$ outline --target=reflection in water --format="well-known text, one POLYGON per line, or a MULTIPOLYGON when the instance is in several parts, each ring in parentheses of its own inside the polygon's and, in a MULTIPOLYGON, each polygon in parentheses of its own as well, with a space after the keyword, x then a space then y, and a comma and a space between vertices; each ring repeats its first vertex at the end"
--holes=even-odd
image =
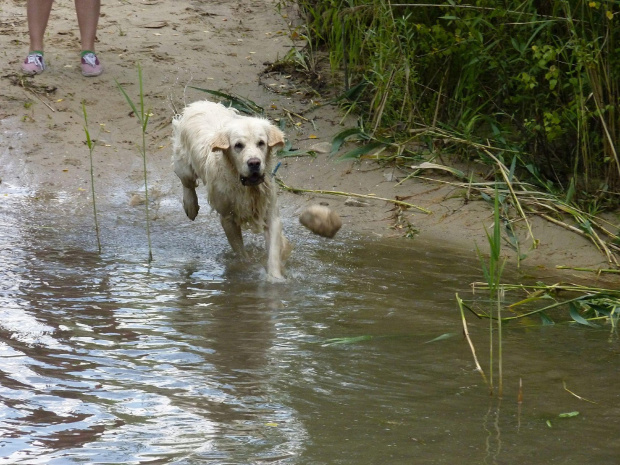
MULTIPOLYGON (((142 226, 121 215, 103 223, 104 256, 94 254, 93 233, 87 218, 70 214, 72 206, 61 196, 32 195, 0 185, 9 194, 0 200, 0 452, 0 463, 56 464, 75 463, 284 464, 543 463, 614 463, 620 450, 620 440, 616 436, 620 414, 612 387, 618 383, 619 344, 596 331, 557 326, 553 328, 507 328, 504 337, 504 400, 491 399, 473 367, 468 345, 459 337, 433 339, 443 334, 460 334, 460 321, 454 298, 455 292, 465 293, 470 282, 479 279, 477 268, 454 253, 414 242, 366 241, 344 236, 332 241, 315 238, 289 224, 297 249, 289 264, 290 279, 284 284, 267 284, 259 257, 248 265, 230 258, 217 225, 202 224, 183 226, 155 222, 153 230, 155 261, 147 266, 142 226), (563 381, 598 404, 586 404, 562 389, 563 381), (516 401, 521 378, 527 394, 521 405, 516 401), (559 413, 579 410, 579 417, 559 420, 559 413)), ((488 338, 486 324, 469 323, 473 341, 483 349, 488 338)))
POLYGON ((488 464, 497 464, 501 453, 501 431, 500 422, 501 400, 497 400, 489 402, 489 407, 483 419, 483 427, 487 435, 485 454, 483 463, 488 464))

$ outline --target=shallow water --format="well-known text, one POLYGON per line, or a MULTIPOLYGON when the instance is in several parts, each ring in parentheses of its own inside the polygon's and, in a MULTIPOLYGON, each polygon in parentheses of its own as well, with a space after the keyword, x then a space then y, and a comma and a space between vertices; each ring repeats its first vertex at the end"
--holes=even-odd
MULTIPOLYGON (((479 265, 451 251, 415 241, 368 240, 343 233, 332 242, 311 236, 292 221, 284 225, 297 247, 288 265, 287 283, 267 284, 260 261, 260 238, 250 241, 255 257, 248 266, 231 257, 217 222, 207 215, 192 223, 175 213, 178 205, 163 206, 152 230, 154 261, 148 266, 144 223, 121 208, 101 215, 103 254, 96 254, 91 221, 82 206, 61 195, 25 192, 5 184, 0 189, 0 463, 49 464, 96 463, 143 464, 413 464, 495 463, 502 464, 616 464, 620 453, 619 344, 613 333, 564 325, 507 327, 504 334, 504 399, 490 398, 463 338, 455 294, 472 299, 468 284, 480 278, 479 265), (519 378, 523 383, 523 404, 517 404, 519 378), (559 419, 559 414, 576 411, 579 416, 559 419), (571 391, 595 403, 580 400, 563 388, 571 391)), ((487 368, 487 323, 470 318, 470 330, 483 364, 487 368)))

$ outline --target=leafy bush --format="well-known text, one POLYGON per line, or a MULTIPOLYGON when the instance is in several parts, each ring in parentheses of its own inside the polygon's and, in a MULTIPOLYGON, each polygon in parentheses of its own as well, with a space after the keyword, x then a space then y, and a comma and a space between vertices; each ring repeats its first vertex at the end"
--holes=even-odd
MULTIPOLYGON (((312 51, 320 46, 328 48, 332 70, 345 70, 349 83, 368 82, 362 98, 355 103, 366 117, 365 126, 375 133, 396 135, 405 138, 429 128, 439 128, 455 135, 455 140, 491 144, 502 161, 510 166, 516 156, 519 165, 535 181, 550 190, 563 190, 595 200, 614 198, 620 185, 619 134, 620 31, 616 24, 620 19, 617 1, 544 0, 500 1, 485 0, 430 2, 426 0, 391 2, 384 0, 297 0, 305 14, 312 51)), ((471 152, 475 144, 458 145, 471 152)))

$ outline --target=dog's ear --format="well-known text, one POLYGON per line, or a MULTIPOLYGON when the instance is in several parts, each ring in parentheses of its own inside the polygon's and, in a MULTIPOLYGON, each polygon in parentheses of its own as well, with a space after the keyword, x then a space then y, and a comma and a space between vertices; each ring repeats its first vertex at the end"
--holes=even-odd
POLYGON ((219 150, 223 151, 227 150, 230 146, 229 138, 226 132, 221 131, 216 133, 213 138, 211 144, 211 151, 219 150))
POLYGON ((267 133, 268 137, 268 144, 270 148, 282 148, 284 145, 284 133, 280 129, 276 127, 271 124, 269 124, 267 133))

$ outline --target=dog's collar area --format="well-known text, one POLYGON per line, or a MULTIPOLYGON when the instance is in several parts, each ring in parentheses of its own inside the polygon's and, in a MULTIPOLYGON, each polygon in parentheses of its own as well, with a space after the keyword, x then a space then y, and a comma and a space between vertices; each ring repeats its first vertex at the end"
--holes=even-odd
POLYGON ((264 182, 265 178, 264 174, 254 173, 249 176, 240 176, 240 180, 243 186, 256 186, 264 182))

